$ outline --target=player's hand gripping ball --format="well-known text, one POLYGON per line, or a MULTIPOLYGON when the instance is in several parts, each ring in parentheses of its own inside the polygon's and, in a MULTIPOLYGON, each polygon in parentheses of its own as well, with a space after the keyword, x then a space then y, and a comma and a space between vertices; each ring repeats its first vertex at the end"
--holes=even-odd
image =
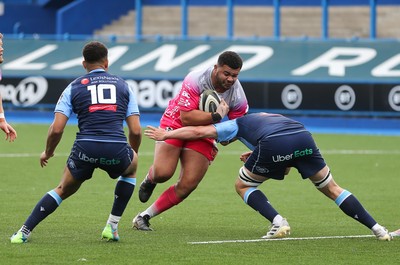
POLYGON ((199 105, 199 110, 206 112, 215 112, 220 103, 220 99, 218 94, 215 90, 207 89, 208 90, 204 90, 200 96, 199 105))

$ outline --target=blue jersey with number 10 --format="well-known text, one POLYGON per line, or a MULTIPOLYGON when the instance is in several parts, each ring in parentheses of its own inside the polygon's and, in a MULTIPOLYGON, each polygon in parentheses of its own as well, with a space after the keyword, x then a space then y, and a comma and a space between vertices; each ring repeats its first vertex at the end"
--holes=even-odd
POLYGON ((139 109, 133 93, 126 82, 121 78, 117 76, 109 74, 102 69, 98 69, 76 79, 68 85, 62 94, 54 111, 65 115, 69 118, 72 112, 77 113, 79 131, 76 138, 77 141, 82 140, 112 142, 126 142, 126 137, 124 133, 123 126, 125 118, 131 115, 139 115, 139 109))

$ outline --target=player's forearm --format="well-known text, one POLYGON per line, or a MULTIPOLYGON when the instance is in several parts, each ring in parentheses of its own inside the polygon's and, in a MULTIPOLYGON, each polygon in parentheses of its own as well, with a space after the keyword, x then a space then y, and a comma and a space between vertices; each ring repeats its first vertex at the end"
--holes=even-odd
POLYGON ((206 112, 198 110, 194 110, 187 112, 181 111, 181 120, 183 125, 186 126, 193 126, 206 125, 214 123, 211 116, 211 113, 206 112))
POLYGON ((216 138, 216 132, 215 128, 211 125, 207 126, 193 126, 183 127, 179 129, 166 132, 165 137, 166 135, 166 139, 177 138, 175 139, 188 140, 192 140, 204 138, 216 138))
POLYGON ((51 125, 49 129, 48 134, 45 151, 46 155, 50 157, 54 155, 54 152, 62 137, 63 133, 63 131, 55 131, 53 130, 53 126, 51 125))
POLYGON ((131 115, 126 118, 126 122, 128 126, 128 140, 130 145, 135 152, 138 153, 139 147, 141 143, 142 131, 140 123, 139 115, 131 115))
POLYGON ((2 98, 0 94, 0 121, 4 121, 5 123, 5 116, 3 107, 2 102, 2 98))
POLYGON ((137 134, 138 133, 129 133, 129 141, 130 145, 135 152, 138 153, 141 142, 141 133, 137 134))
POLYGON ((200 136, 196 131, 195 127, 188 126, 190 127, 184 127, 176 130, 168 131, 165 134, 165 139, 175 139, 188 140, 192 140, 201 138, 201 134, 200 136))

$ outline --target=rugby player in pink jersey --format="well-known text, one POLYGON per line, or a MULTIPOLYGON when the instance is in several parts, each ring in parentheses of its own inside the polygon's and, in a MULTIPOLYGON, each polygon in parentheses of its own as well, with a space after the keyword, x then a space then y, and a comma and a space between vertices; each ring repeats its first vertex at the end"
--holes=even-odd
MULTIPOLYGON (((174 130, 184 126, 207 125, 220 122, 226 115, 228 119, 234 119, 245 115, 248 110, 248 101, 238 78, 243 62, 240 56, 232 51, 226 51, 219 55, 217 64, 204 70, 190 72, 185 78, 180 91, 169 103, 160 121, 160 128, 167 130, 174 130), (215 90, 218 94, 227 104, 221 104, 214 113, 206 112, 199 110, 199 99, 202 92, 207 89, 215 90)), ((136 216, 133 220, 133 227, 139 230, 151 231, 149 219, 163 212, 180 203, 194 191, 205 175, 209 166, 216 157, 218 151, 215 139, 203 139, 188 141, 184 141, 176 139, 170 139, 156 142, 153 164, 150 168, 145 178, 140 185, 139 198, 141 202, 147 202, 157 184, 168 181, 174 174, 179 161, 181 166, 178 181, 163 192, 150 207, 136 216)))

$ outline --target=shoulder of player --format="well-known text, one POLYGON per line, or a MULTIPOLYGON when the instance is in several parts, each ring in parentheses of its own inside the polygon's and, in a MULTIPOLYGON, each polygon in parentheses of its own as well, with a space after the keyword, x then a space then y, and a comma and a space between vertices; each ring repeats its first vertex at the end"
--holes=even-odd
POLYGON ((84 75, 80 76, 73 80, 70 84, 73 85, 79 85, 79 84, 83 85, 87 85, 92 82, 101 83, 111 82, 115 83, 116 82, 120 82, 126 84, 127 87, 129 85, 128 84, 126 80, 119 76, 108 73, 109 72, 98 72, 88 73, 84 75))
POLYGON ((205 69, 196 70, 189 72, 185 77, 183 81, 183 85, 187 86, 187 88, 192 89, 196 89, 200 93, 204 91, 205 89, 209 89, 212 87, 209 87, 211 83, 211 74, 210 76, 211 69, 213 68, 209 67, 205 69))

